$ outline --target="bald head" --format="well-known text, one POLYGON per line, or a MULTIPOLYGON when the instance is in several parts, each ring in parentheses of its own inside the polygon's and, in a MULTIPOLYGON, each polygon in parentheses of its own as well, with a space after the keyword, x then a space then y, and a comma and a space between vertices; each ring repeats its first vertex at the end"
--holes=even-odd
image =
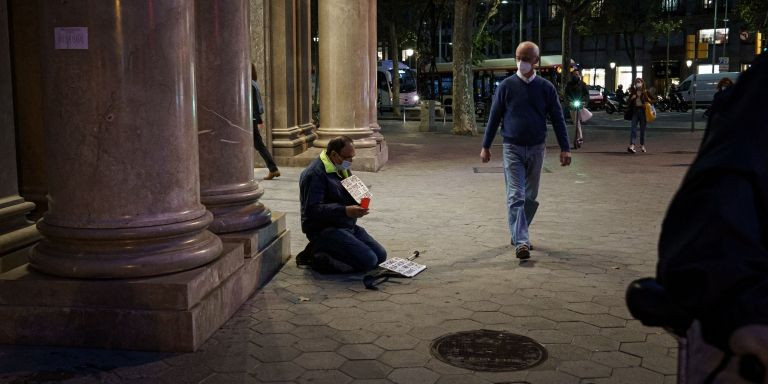
POLYGON ((539 47, 534 43, 530 41, 524 41, 517 46, 516 52, 516 56, 517 60, 522 61, 526 61, 532 64, 537 64, 539 61, 539 47))

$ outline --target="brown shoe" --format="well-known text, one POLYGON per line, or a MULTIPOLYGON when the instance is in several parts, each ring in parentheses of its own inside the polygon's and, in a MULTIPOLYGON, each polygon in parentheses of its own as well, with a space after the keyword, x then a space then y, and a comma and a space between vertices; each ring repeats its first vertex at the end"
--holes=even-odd
POLYGON ((280 176, 281 175, 279 171, 280 170, 277 170, 273 172, 271 171, 262 179, 264 180, 271 180, 280 176))

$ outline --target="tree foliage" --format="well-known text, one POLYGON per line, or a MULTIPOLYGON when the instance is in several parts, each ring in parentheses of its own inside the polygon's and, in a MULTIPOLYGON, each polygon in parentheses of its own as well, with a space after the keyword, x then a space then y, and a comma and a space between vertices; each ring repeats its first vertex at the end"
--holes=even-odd
POLYGON ((742 0, 737 2, 736 7, 736 12, 744 23, 744 25, 748 30, 755 31, 759 31, 764 34, 768 34, 768 1, 762 0, 742 0))
POLYGON ((623 42, 624 49, 630 62, 633 79, 637 77, 637 59, 636 38, 653 30, 651 23, 657 18, 661 5, 660 0, 604 0, 604 15, 607 27, 615 30, 620 31, 623 42))
POLYGON ((556 0, 562 19, 561 49, 562 55, 562 67, 560 83, 561 89, 562 93, 568 79, 572 51, 571 42, 574 27, 585 14, 589 8, 590 0, 556 0))

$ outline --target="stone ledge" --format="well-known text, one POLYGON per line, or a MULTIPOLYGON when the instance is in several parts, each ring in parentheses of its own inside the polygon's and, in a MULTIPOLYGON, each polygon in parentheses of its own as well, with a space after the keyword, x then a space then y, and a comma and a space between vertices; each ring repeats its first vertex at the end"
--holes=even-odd
MULTIPOLYGON (((16 304, 0 304, 0 344, 40 345, 106 348, 183 352, 195 351, 216 329, 226 322, 257 288, 263 286, 279 269, 289 257, 290 245, 290 231, 286 230, 277 235, 265 248, 249 259, 244 259, 242 242, 225 244, 225 254, 217 262, 186 272, 137 281, 89 280, 59 279, 66 280, 65 291, 51 298, 43 296, 54 291, 49 285, 54 278, 40 274, 30 275, 23 266, 12 272, 27 277, 16 282, 7 274, 0 275, 3 280, 0 288, 5 300, 16 304), (170 300, 163 297, 177 295, 181 289, 169 294, 168 287, 184 287, 188 290, 199 287, 199 279, 211 279, 212 288, 204 294, 201 290, 187 297, 197 300, 184 309, 168 307, 167 303, 180 304, 178 296, 170 300), (10 299, 8 291, 19 293, 24 289, 30 289, 25 298, 10 299), (149 307, 150 302, 160 304, 159 308, 149 307), (227 265, 215 266, 220 262, 227 265)), ((274 221, 262 230, 269 231, 281 224, 274 221)), ((280 220, 286 220, 282 214, 280 220)))
MULTIPOLYGON (((386 139, 376 143, 376 147, 366 148, 356 148, 356 154, 352 166, 352 171, 378 172, 388 160, 388 149, 386 139)), ((323 149, 319 148, 313 147, 298 155, 290 157, 273 156, 278 166, 301 167, 305 167, 311 163, 316 158, 317 158, 323 149)), ((255 165, 259 165, 258 161, 255 165)))

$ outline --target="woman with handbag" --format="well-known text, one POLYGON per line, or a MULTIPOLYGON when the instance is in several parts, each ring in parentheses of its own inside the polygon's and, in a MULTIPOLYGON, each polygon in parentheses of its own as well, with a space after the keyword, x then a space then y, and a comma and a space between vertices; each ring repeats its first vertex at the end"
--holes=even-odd
POLYGON ((646 104, 652 104, 653 100, 645 87, 645 82, 640 78, 636 78, 634 86, 630 87, 627 105, 628 110, 626 114, 631 115, 631 125, 630 144, 626 151, 633 154, 637 152, 636 148, 637 130, 639 123, 640 129, 640 138, 639 142, 641 151, 646 153, 645 142, 645 132, 647 124, 646 109, 646 104))
POLYGON ((580 74, 578 70, 572 70, 570 80, 567 84, 564 93, 564 97, 567 107, 570 112, 571 119, 574 125, 574 136, 573 148, 578 149, 582 146, 583 142, 582 119, 581 115, 589 100, 589 89, 581 80, 580 74))

